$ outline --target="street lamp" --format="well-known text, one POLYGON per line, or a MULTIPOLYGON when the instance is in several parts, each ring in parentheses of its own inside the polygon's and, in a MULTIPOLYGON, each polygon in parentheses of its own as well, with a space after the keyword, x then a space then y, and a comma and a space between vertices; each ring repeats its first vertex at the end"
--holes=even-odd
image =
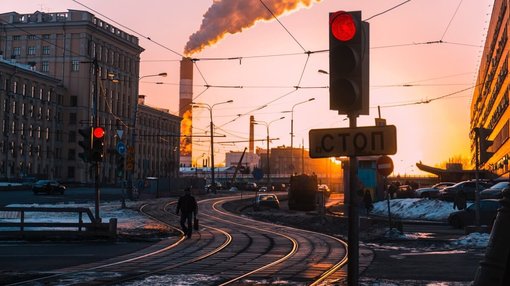
MULTIPOLYGON (((294 108, 298 105, 302 104, 315 100, 315 98, 309 98, 311 99, 294 104, 291 109, 291 133, 290 131, 291 139, 291 147, 290 145, 291 153, 291 173, 294 174, 293 155, 293 139, 294 135, 293 130, 293 120, 294 108)), ((301 171, 304 173, 304 170, 301 171)))
POLYGON ((280 118, 273 120, 269 122, 261 121, 255 121, 254 124, 261 124, 265 126, 266 126, 267 134, 267 139, 266 137, 267 145, 266 155, 267 161, 267 181, 268 189, 270 186, 270 168, 269 141, 270 140, 269 135, 269 128, 271 124, 272 123, 283 119, 286 117, 280 117, 280 118))
MULTIPOLYGON (((139 92, 139 88, 138 87, 137 94, 134 104, 134 110, 132 127, 133 131, 131 135, 131 147, 135 149, 136 137, 136 124, 137 120, 139 92)), ((168 73, 164 72, 160 72, 162 73, 146 75, 139 77, 139 79, 138 83, 139 83, 141 79, 148 77, 166 77, 168 73)), ((133 165, 133 169, 128 173, 129 175, 129 184, 130 182, 129 188, 131 188, 133 184, 134 170, 135 170, 133 165)), ((134 160, 134 153, 133 155, 132 154, 134 160)))
POLYGON ((143 79, 141 78, 152 77, 166 77, 167 75, 167 73, 166 72, 162 72, 157 74, 146 75, 139 77, 139 80, 143 79))
POLYGON ((233 102, 233 100, 229 100, 227 101, 221 102, 210 105, 206 103, 201 103, 191 102, 192 107, 201 108, 206 108, 209 110, 210 116, 210 131, 211 153, 211 187, 213 188, 213 192, 216 193, 215 175, 214 170, 214 133, 213 135, 214 129, 213 120, 212 109, 217 105, 231 103, 233 102))

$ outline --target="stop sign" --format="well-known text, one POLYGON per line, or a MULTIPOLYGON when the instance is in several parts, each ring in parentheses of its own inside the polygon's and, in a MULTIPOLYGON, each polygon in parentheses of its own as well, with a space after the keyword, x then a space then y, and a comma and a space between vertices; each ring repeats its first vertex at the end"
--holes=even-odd
POLYGON ((394 167, 392 159, 388 156, 384 155, 384 156, 379 157, 376 163, 376 168, 378 173, 381 175, 386 177, 390 175, 393 171, 394 167))

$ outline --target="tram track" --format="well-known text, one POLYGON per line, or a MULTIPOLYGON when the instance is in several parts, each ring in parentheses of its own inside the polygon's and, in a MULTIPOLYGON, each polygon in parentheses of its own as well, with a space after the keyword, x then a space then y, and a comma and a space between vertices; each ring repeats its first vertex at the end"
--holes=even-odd
POLYGON ((170 238, 159 243, 152 249, 146 250, 105 261, 56 270, 54 274, 39 278, 15 283, 10 285, 123 285, 131 281, 138 281, 160 275, 178 275, 184 273, 197 273, 211 278, 207 284, 212 285, 248 285, 253 281, 268 281, 283 280, 314 285, 345 278, 346 272, 343 268, 347 260, 346 244, 340 239, 327 235, 254 220, 227 212, 220 206, 233 197, 205 199, 199 202, 201 226, 200 231, 195 233, 192 239, 186 239, 178 227, 178 217, 174 215, 175 199, 166 203, 150 203, 142 206, 139 211, 181 233, 178 237, 170 238))

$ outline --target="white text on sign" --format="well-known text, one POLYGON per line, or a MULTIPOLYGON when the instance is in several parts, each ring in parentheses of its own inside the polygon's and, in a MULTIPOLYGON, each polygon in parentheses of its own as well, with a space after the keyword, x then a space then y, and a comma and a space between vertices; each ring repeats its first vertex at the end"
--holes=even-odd
POLYGON ((350 128, 313 129, 309 131, 310 158, 323 158, 341 156, 360 156, 383 155, 391 155, 395 154, 397 150, 396 133, 396 127, 394 125, 376 126, 350 128))

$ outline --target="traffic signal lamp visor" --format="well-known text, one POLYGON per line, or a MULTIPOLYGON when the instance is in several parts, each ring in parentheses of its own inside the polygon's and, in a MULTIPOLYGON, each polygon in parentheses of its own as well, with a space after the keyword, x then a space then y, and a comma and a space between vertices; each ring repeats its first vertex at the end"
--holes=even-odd
POLYGON ((93 134, 94 138, 103 138, 104 134, 105 133, 103 128, 99 127, 95 128, 94 127, 93 134))
POLYGON ((332 33, 335 38, 341 41, 348 41, 352 40, 355 36, 357 31, 356 23, 352 15, 346 12, 342 11, 338 11, 332 15, 330 20, 331 30, 332 33))

